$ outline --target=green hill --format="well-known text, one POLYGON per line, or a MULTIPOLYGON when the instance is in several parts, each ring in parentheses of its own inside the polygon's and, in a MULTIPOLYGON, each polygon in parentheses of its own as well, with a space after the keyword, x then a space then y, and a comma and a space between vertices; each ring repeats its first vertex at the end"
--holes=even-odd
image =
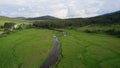
POLYGON ((26 18, 26 20, 56 20, 60 19, 52 16, 42 16, 40 17, 30 18, 26 18))
POLYGON ((106 14, 94 17, 86 18, 77 18, 65 19, 70 21, 73 22, 78 22, 84 25, 91 25, 95 24, 98 25, 96 24, 101 25, 107 25, 116 24, 120 24, 120 11, 116 11, 116 12, 106 14))
POLYGON ((2 16, 0 16, 0 26, 3 26, 5 22, 9 22, 18 23, 29 22, 29 21, 17 18, 8 17, 2 16))

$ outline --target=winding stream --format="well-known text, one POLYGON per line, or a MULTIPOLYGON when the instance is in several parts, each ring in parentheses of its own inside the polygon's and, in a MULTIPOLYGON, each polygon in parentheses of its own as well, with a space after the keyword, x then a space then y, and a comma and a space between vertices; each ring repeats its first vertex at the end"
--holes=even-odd
POLYGON ((54 36, 54 46, 50 55, 46 62, 39 68, 49 68, 57 62, 60 52, 60 43, 57 36, 54 36))

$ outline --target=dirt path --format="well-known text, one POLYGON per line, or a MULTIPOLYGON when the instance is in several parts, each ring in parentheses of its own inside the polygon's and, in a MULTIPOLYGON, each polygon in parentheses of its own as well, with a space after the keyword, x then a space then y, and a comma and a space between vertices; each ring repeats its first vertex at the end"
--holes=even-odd
POLYGON ((48 59, 47 60, 40 68, 49 68, 57 62, 60 52, 60 44, 58 39, 55 35, 54 37, 54 46, 52 51, 48 59))

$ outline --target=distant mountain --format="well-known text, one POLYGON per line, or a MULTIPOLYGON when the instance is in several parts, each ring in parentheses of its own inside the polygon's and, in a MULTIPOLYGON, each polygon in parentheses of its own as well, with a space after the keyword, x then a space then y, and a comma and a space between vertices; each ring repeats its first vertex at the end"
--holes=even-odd
POLYGON ((24 17, 16 17, 14 18, 21 19, 27 19, 24 17))
POLYGON ((113 17, 117 15, 118 16, 120 16, 120 11, 116 11, 116 12, 109 13, 98 16, 95 17, 108 17, 112 16, 113 17))
POLYGON ((118 12, 114 12, 102 15, 90 18, 88 19, 90 19, 92 23, 99 24, 109 24, 107 25, 112 24, 120 24, 120 11, 116 11, 118 12))
POLYGON ((60 19, 52 16, 42 16, 40 17, 28 18, 25 19, 27 20, 58 20, 60 19))
POLYGON ((82 24, 86 25, 90 24, 88 25, 92 24, 105 25, 116 24, 120 24, 120 11, 116 11, 116 12, 109 13, 97 16, 88 18, 75 18, 65 19, 67 22, 67 20, 71 22, 80 22, 82 24))

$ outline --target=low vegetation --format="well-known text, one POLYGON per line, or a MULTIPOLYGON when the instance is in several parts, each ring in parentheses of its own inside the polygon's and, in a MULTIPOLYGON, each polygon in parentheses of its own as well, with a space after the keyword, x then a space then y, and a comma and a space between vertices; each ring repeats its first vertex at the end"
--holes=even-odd
POLYGON ((106 26, 94 25, 91 25, 83 27, 76 29, 78 30, 85 31, 83 32, 90 33, 104 33, 115 36, 120 37, 120 25, 114 25, 106 26))
POLYGON ((53 35, 51 31, 46 29, 28 29, 26 30, 18 31, 14 33, 12 33, 8 35, 4 35, 4 37, 0 37, 0 68, 39 68, 49 55, 50 51, 51 52, 53 45, 53 37, 52 37, 53 35))
MULTIPOLYGON (((62 47, 62 54, 63 58, 62 56, 60 63, 59 61, 58 66, 57 68, 119 68, 120 66, 120 57, 119 59, 120 55, 120 47, 119 45, 120 39, 118 38, 107 35, 101 34, 95 34, 85 33, 81 31, 80 33, 80 31, 70 30, 66 30, 67 32, 67 36, 62 36, 62 34, 57 36, 60 36, 60 40, 62 47)), ((59 32, 58 34, 60 34, 59 32)))

